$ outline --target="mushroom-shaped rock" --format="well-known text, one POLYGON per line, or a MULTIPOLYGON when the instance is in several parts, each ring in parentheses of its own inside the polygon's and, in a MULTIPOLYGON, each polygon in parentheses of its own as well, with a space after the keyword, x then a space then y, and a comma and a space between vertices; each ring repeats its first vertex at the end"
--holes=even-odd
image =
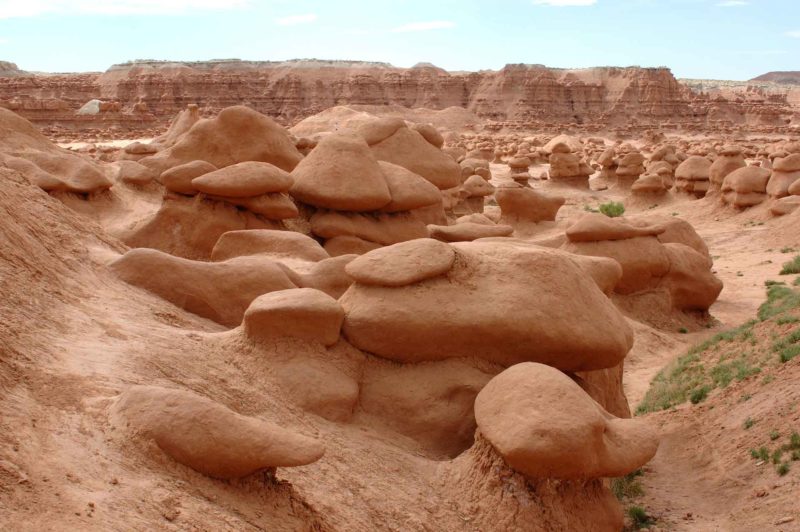
POLYGON ((615 260, 622 266, 623 276, 619 283, 615 287, 615 293, 626 295, 654 288, 664 275, 668 273, 670 266, 669 258, 663 246, 655 236, 641 236, 627 239, 577 242, 569 241, 562 245, 560 249, 576 254, 600 257, 607 257, 615 260))
POLYGON ((565 198, 560 196, 551 196, 529 188, 516 186, 512 187, 499 187, 495 192, 495 197, 502 214, 501 222, 513 225, 520 222, 530 222, 535 223, 543 221, 554 221, 559 208, 565 203, 565 198))
POLYGON ((428 233, 424 222, 408 212, 398 213, 381 213, 377 214, 367 213, 354 213, 330 211, 320 211, 311 216, 310 222, 311 230, 314 235, 326 239, 331 239, 344 236, 354 236, 370 242, 387 245, 414 239, 427 237, 428 233))
POLYGON ((559 143, 554 146, 553 151, 549 158, 550 168, 549 175, 551 180, 567 182, 574 185, 578 185, 588 187, 588 178, 594 171, 576 154, 570 152, 568 146, 564 143, 559 143))
POLYGON ((564 148, 558 145, 562 144, 567 147, 567 151, 562 153, 581 151, 583 148, 583 144, 578 138, 564 134, 560 134, 549 141, 542 147, 542 151, 546 154, 557 152, 556 149, 564 150, 564 148))
POLYGON ((723 182, 728 174, 738 169, 746 166, 746 162, 742 153, 742 148, 737 146, 725 146, 709 168, 709 179, 712 187, 717 189, 721 188, 723 182))
POLYGON ((746 166, 733 171, 725 177, 721 187, 723 201, 734 206, 743 208, 753 206, 763 202, 766 198, 766 192, 771 173, 770 170, 757 166, 746 166))
POLYGON ((417 239, 372 251, 352 261, 345 267, 345 271, 357 282, 364 285, 372 285, 392 287, 403 286, 441 275, 449 271, 452 267, 456 256, 455 252, 451 246, 439 240, 429 239, 417 239))
POLYGON ((444 144, 444 139, 440 132, 431 124, 415 124, 412 128, 419 133, 431 144, 435 147, 441 149, 444 144))
POLYGON ((207 195, 208 199, 226 202, 235 205, 253 213, 258 214, 270 220, 280 220, 297 217, 299 212, 296 206, 287 193, 283 192, 278 192, 274 193, 268 193, 250 197, 241 198, 216 195, 207 195))
POLYGON ((452 225, 439 225, 431 224, 427 226, 430 237, 445 242, 461 242, 472 241, 481 238, 503 237, 510 236, 514 230, 511 226, 502 224, 490 225, 479 223, 466 222, 452 225))
POLYGON ((138 141, 134 141, 123 148, 123 151, 128 154, 141 156, 154 154, 158 152, 158 148, 155 146, 150 144, 144 143, 138 141))
POLYGON ((712 274, 708 257, 681 243, 668 243, 664 245, 670 260, 670 269, 662 281, 662 285, 667 287, 670 293, 672 307, 681 310, 696 310, 707 311, 717 299, 723 287, 723 283, 712 274))
POLYGON ((708 158, 702 156, 694 155, 683 161, 675 170, 676 189, 682 192, 695 195, 697 197, 704 197, 709 187, 709 178, 711 162, 708 158))
POLYGON ((694 249, 704 256, 710 258, 707 245, 690 223, 675 216, 663 215, 643 214, 624 218, 626 222, 637 227, 645 227, 658 226, 662 227, 666 230, 656 237, 662 243, 679 243, 684 244, 694 249))
POLYGON ((32 183, 48 192, 68 192, 82 194, 90 194, 109 189, 113 184, 95 164, 78 156, 65 151, 57 151, 54 146, 50 151, 32 151, 20 154, 20 157, 11 157, 12 161, 5 163, 10 167, 20 172, 27 177, 32 183))
MULTIPOLYGON (((457 256, 452 268, 446 273, 404 286, 388 287, 354 283, 340 299, 346 314, 343 330, 349 341, 358 348, 396 361, 409 362, 475 356, 506 366, 525 361, 538 361, 569 371, 580 371, 613 367, 620 362, 632 345, 632 332, 622 316, 581 264, 581 260, 568 253, 516 242, 477 241, 451 244, 457 256)), ((374 268, 387 267, 406 254, 402 251, 394 255, 393 247, 381 250, 382 260, 374 268)))
POLYGON ((332 134, 323 138, 315 148, 297 166, 292 173, 294 183, 290 192, 295 199, 315 207, 345 211, 376 211, 388 205, 392 199, 383 171, 364 140, 356 136, 344 134, 332 134))
POLYGON ((360 136, 370 145, 378 143, 393 135, 398 129, 407 127, 405 122, 402 118, 384 117, 368 121, 359 126, 357 131, 360 136))
POLYGON ((273 165, 268 163, 253 161, 248 161, 224 167, 192 179, 193 187, 202 193, 230 198, 247 198, 264 194, 288 191, 292 184, 292 178, 288 173, 273 165))
POLYGON ((313 238, 294 231, 274 230, 243 230, 226 232, 218 240, 212 251, 211 261, 223 261, 234 257, 252 255, 265 255, 277 259, 292 259, 315 262, 329 258, 328 253, 313 238))
POLYGON ((271 340, 282 337, 288 337, 317 342, 327 346, 333 345, 338 341, 344 313, 338 301, 322 291, 310 288, 299 288, 271 292, 260 296, 251 303, 244 315, 243 325, 245 333, 248 337, 257 340, 271 340))
POLYGON ((462 187, 468 194, 468 198, 475 197, 483 197, 491 195, 494 193, 495 187, 479 175, 471 175, 464 183, 462 187))
POLYGON ((194 195, 198 193, 192 182, 196 178, 214 171, 218 168, 212 164, 202 160, 195 160, 171 168, 161 173, 159 180, 167 190, 178 193, 188 195, 194 195))
POLYGON ((117 169, 116 174, 116 179, 127 184, 136 185, 146 185, 152 182, 155 178, 156 174, 153 170, 134 161, 124 160, 116 162, 117 169))
POLYGON ((204 160, 219 168, 246 161, 258 161, 270 163, 286 171, 292 171, 302 158, 291 139, 287 131, 276 123, 272 119, 245 106, 234 106, 223 109, 215 118, 201 120, 196 123, 172 146, 154 155, 142 159, 138 162, 159 172, 195 160, 204 160))
POLYGON ((793 195, 778 199, 770 208, 771 213, 777 216, 787 215, 796 211, 800 205, 800 195, 793 195))
POLYGON ((420 133, 407 127, 403 124, 390 135, 376 142, 370 142, 374 137, 367 140, 373 155, 379 160, 388 162, 402 166, 426 179, 441 190, 451 188, 460 184, 460 167, 452 158, 433 145, 420 133))
POLYGON ((661 175, 654 173, 647 173, 640 176, 631 186, 631 191, 632 195, 637 196, 651 197, 652 196, 661 196, 667 194, 667 189, 664 185, 664 181, 661 175))
POLYGON ((442 202, 442 194, 434 185, 422 177, 401 166, 383 161, 379 161, 379 165, 387 184, 391 199, 389 203, 381 208, 381 212, 400 212, 438 204, 442 202))
POLYGON ((256 297, 267 292, 296 288, 280 265, 268 258, 256 256, 237 257, 221 262, 207 262, 184 259, 152 249, 138 248, 129 251, 110 265, 111 270, 125 282, 145 289, 186 310, 228 326, 235 326, 241 323, 245 310, 256 297))
POLYGON ((587 213, 566 229, 566 236, 572 242, 590 242, 627 239, 645 236, 656 236, 664 232, 665 228, 657 225, 653 226, 638 227, 628 224, 621 220, 616 219, 597 213, 587 213))
POLYGON ((466 196, 464 200, 466 206, 469 211, 473 213, 482 213, 484 210, 484 198, 493 194, 495 189, 485 178, 475 173, 465 181, 461 188, 460 195, 466 196))
POLYGON ((789 187, 800 179, 800 153, 796 153, 776 160, 773 166, 772 173, 766 188, 766 193, 772 198, 781 198, 789 195, 789 187))
POLYGON ((325 449, 319 441, 258 418, 240 415, 221 404, 192 392, 153 386, 132 386, 119 396, 112 408, 110 417, 114 425, 134 431, 137 435, 152 439, 160 449, 177 461, 208 476, 221 479, 241 478, 261 470, 305 465, 315 462, 323 456, 325 449))
POLYGON ((654 456, 658 446, 658 435, 642 420, 617 418, 607 412, 581 389, 579 385, 559 370, 545 365, 530 362, 516 365, 495 376, 477 395, 475 403, 475 416, 479 431, 511 468, 530 478, 587 479, 624 476, 645 464, 654 456))
POLYGON ((640 176, 645 170, 644 164, 645 160, 644 156, 638 151, 634 151, 626 154, 619 160, 617 168, 615 172, 618 178, 618 184, 628 186, 640 176))

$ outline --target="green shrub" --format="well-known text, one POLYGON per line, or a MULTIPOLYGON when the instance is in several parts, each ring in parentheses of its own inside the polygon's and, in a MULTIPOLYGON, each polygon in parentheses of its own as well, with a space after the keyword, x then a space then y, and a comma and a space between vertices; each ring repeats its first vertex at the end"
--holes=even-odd
POLYGON ((776 430, 772 430, 769 434, 770 440, 773 441, 777 440, 780 436, 780 433, 776 430))
POLYGON ((759 321, 765 321, 770 318, 800 307, 800 293, 786 286, 780 285, 773 285, 768 288, 767 293, 767 300, 759 307, 758 314, 759 321))
POLYGON ((776 467, 776 472, 777 472, 779 476, 783 476, 787 474, 789 472, 790 468, 789 463, 785 462, 782 463, 776 467))
POLYGON ((753 419, 749 417, 744 421, 743 426, 744 429, 748 429, 752 427, 755 423, 755 419, 754 421, 753 419))
POLYGON ((780 361, 783 363, 787 362, 791 360, 800 354, 800 345, 793 345, 782 350, 779 355, 780 361))
POLYGON ((780 463, 782 456, 783 452, 782 449, 776 449, 772 454, 772 455, 771 459, 773 464, 777 464, 780 463))
POLYGON ((628 515, 631 519, 635 529, 640 529, 648 527, 656 523, 651 516, 649 516, 644 508, 637 506, 632 506, 627 511, 628 515))
POLYGON ((620 202, 610 202, 599 205, 599 212, 609 217, 618 217, 623 215, 625 211, 624 205, 620 202))
POLYGON ((769 451, 766 447, 762 446, 757 450, 751 450, 751 456, 755 459, 765 461, 769 461, 769 451))
MULTIPOLYGON (((796 274, 800 273, 800 255, 796 255, 791 261, 784 263, 782 268, 779 273, 782 275, 796 274)), ((602 205, 601 210, 602 212, 602 205)))
POLYGON ((693 404, 698 404, 706 399, 710 390, 710 386, 703 386, 696 389, 691 392, 690 397, 690 402, 693 404))
POLYGON ((641 484, 636 478, 643 475, 642 469, 638 469, 622 477, 612 479, 611 484, 611 489, 617 499, 621 501, 626 498, 638 497, 644 494, 641 484))

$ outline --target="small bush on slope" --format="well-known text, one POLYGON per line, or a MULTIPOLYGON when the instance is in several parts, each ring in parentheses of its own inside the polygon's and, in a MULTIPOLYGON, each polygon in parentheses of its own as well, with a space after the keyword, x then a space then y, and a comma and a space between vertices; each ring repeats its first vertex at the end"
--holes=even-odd
MULTIPOLYGON (((781 275, 796 274, 800 273, 800 255, 796 255, 791 261, 784 263, 784 264, 780 273, 781 275)), ((601 210, 602 212, 602 205, 601 210)))
POLYGON ((609 217, 618 217, 623 215, 625 211, 624 205, 620 202, 614 202, 610 202, 599 205, 599 211, 603 214, 609 217))
POLYGON ((789 361, 800 354, 800 327, 778 337, 772 343, 759 341, 755 332, 757 326, 763 330, 761 337, 768 329, 774 332, 774 328, 795 323, 800 309, 800 291, 783 285, 770 285, 767 290, 767 298, 758 311, 758 320, 752 320, 736 328, 722 332, 688 350, 686 354, 669 364, 656 375, 644 399, 636 410, 637 414, 667 409, 689 401, 696 404, 704 400, 709 392, 717 388, 724 388, 734 381, 740 381, 761 372, 763 367, 789 361))

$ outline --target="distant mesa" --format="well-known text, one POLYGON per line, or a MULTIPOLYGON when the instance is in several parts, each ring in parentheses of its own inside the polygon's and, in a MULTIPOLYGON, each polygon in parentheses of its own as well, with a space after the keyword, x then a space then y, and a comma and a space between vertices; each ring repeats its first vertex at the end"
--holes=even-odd
POLYGON ((754 78, 749 81, 754 81, 771 82, 783 84, 793 84, 800 85, 800 71, 773 71, 754 78))

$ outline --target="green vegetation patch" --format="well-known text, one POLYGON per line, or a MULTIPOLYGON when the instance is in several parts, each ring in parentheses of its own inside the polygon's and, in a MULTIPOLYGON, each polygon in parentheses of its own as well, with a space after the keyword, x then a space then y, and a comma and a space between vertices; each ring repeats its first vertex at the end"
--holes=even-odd
MULTIPOLYGON (((623 215, 625 211, 624 205, 620 202, 610 202, 599 205, 599 212, 609 217, 618 217, 623 215)), ((797 272, 800 273, 800 271, 797 272)))

